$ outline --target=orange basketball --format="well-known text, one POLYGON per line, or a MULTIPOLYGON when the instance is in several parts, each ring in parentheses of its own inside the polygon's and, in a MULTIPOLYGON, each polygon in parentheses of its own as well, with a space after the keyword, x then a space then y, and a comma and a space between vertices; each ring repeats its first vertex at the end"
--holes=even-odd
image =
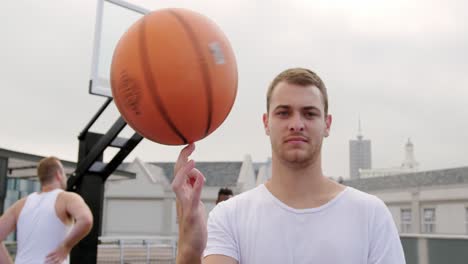
POLYGON ((215 23, 201 14, 184 9, 175 9, 171 8, 152 12, 135 22, 121 38, 114 51, 111 67, 111 86, 114 100, 122 116, 134 130, 146 138, 159 143, 169 145, 180 145, 194 142, 206 137, 221 125, 228 115, 233 105, 237 92, 237 68, 234 54, 227 38, 215 23))

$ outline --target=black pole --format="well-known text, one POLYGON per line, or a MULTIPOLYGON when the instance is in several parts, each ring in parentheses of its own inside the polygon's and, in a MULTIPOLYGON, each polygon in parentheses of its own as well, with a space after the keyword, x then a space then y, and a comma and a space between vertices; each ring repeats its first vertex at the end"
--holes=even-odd
POLYGON ((91 127, 96 121, 107 107, 113 100, 112 98, 107 98, 103 105, 101 107, 98 111, 93 117, 88 124, 87 124, 78 137, 79 140, 82 140, 86 135, 88 131, 91 127))
POLYGON ((100 175, 92 174, 87 174, 82 180, 76 191, 77 193, 81 195, 90 208, 93 215, 93 226, 89 234, 76 245, 72 250, 70 256, 70 263, 74 264, 82 263, 97 264, 97 252, 99 242, 98 239, 101 234, 102 224, 102 217, 104 194, 104 180, 100 175))
POLYGON ((90 127, 100 115, 105 107, 104 105, 97 114, 78 138, 80 142, 79 146, 78 163, 75 171, 72 176, 68 179, 67 186, 67 190, 75 192, 81 196, 92 211, 94 223, 92 229, 89 234, 74 247, 70 255, 70 264, 84 263, 89 264, 96 264, 98 251, 99 237, 102 231, 102 221, 104 197, 104 185, 106 180, 117 168, 128 155, 141 141, 143 137, 136 133, 129 139, 116 137, 127 124, 122 117, 119 117, 105 135, 87 131, 90 127), (103 164, 103 153, 107 147, 119 148, 119 151, 108 164, 103 164), (95 165, 99 165, 97 170, 95 165))
MULTIPOLYGON (((122 130, 127 124, 121 116, 117 120, 106 134, 99 137, 97 142, 94 142, 85 144, 84 148, 89 151, 85 155, 79 154, 79 159, 77 167, 75 173, 69 178, 68 183, 68 188, 73 191, 76 187, 76 186, 81 179, 89 170, 94 163, 99 160, 102 161, 102 156, 106 148, 110 146, 113 141, 122 130)), ((84 141, 90 141, 86 135, 80 139, 80 144, 84 141)), ((82 145, 79 149, 83 149, 82 145)))
POLYGON ((8 180, 7 176, 8 168, 8 158, 6 157, 0 157, 0 215, 2 215, 4 211, 4 205, 7 192, 7 184, 8 180))

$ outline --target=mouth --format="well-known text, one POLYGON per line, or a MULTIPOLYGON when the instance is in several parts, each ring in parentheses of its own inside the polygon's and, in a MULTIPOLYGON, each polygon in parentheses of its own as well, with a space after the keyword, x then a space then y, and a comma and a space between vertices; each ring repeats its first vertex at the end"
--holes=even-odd
POLYGON ((308 139, 304 137, 294 136, 295 137, 290 137, 286 138, 285 143, 307 143, 308 141, 308 139))

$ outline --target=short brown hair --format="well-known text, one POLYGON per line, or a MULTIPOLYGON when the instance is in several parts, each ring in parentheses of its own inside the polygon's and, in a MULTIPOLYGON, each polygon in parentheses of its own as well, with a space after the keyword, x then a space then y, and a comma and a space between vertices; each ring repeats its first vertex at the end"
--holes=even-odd
POLYGON ((47 157, 42 159, 39 163, 37 169, 37 174, 39 178, 40 183, 42 184, 46 184, 51 183, 53 179, 55 174, 57 171, 61 171, 63 167, 59 159, 55 157, 51 156, 52 157, 47 157))
POLYGON ((284 71, 277 75, 270 85, 267 92, 267 112, 269 112, 270 104, 271 97, 274 89, 280 82, 284 81, 290 84, 294 84, 304 86, 312 85, 317 87, 321 92, 324 105, 324 111, 326 116, 328 113, 328 96, 326 88, 323 82, 319 76, 311 70, 303 68, 291 68, 284 71))

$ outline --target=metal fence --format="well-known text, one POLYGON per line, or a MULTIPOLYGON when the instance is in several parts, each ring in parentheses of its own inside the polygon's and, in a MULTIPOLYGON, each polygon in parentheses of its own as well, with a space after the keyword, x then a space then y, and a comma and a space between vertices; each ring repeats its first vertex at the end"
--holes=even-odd
MULTIPOLYGON (((175 264, 177 248, 177 241, 176 237, 166 237, 159 236, 155 237, 99 237, 97 264, 175 264)), ((464 235, 441 235, 401 234, 401 239, 405 254, 407 264, 468 264, 468 236, 464 235)), ((16 252, 16 242, 4 242, 13 258, 16 252)))
POLYGON ((169 237, 157 236, 155 237, 99 237, 100 243, 98 246, 98 250, 97 263, 102 264, 175 264, 176 253, 177 249, 177 241, 175 237, 169 237))

